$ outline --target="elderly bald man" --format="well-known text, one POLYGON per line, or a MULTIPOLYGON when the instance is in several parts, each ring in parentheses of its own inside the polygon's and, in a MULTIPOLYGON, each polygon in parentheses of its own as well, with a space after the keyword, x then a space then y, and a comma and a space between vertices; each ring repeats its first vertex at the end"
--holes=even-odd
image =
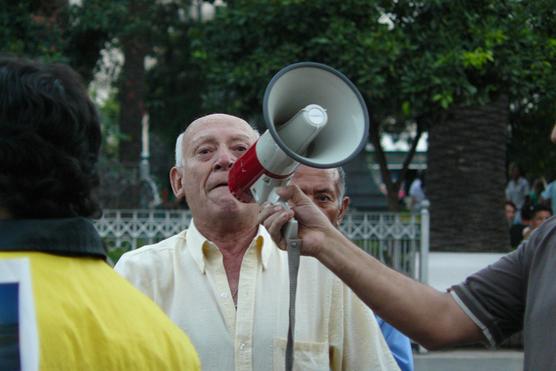
MULTIPOLYGON (((259 136, 243 119, 223 114, 212 114, 193 121, 177 141, 177 162, 169 174, 175 197, 186 199, 193 217, 187 230, 158 243, 123 254, 115 269, 157 303, 190 337, 199 353, 204 370, 279 370, 285 367, 284 362, 288 324, 289 285, 287 255, 275 245, 265 228, 258 223, 259 205, 238 202, 227 188, 228 174, 233 164, 259 136)), ((372 316, 372 312, 338 279, 315 260, 303 257, 300 264, 297 298, 294 368, 301 370, 394 370, 398 369, 372 316)))

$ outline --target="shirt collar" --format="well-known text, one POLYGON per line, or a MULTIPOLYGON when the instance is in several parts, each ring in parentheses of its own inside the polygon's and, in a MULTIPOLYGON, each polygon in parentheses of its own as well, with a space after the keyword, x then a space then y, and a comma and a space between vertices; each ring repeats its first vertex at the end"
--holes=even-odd
MULTIPOLYGON (((198 267, 203 274, 205 273, 206 265, 206 259, 214 252, 218 250, 217 246, 201 234, 196 227, 193 219, 192 219, 186 233, 186 245, 198 267)), ((265 271, 267 269, 270 258, 274 252, 278 248, 263 225, 259 225, 257 235, 251 243, 249 248, 255 246, 260 257, 263 268, 265 271)))
POLYGON ((93 256, 106 258, 106 250, 93 224, 86 218, 74 218, 32 219, 14 219, 0 220, 0 251, 34 251, 75 256, 93 256))

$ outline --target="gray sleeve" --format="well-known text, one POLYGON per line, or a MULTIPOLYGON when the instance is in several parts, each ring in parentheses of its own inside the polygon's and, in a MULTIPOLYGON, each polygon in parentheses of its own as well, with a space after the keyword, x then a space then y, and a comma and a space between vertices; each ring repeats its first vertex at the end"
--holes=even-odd
POLYGON ((464 282, 449 289, 453 297, 463 310, 479 327, 491 345, 499 344, 503 339, 522 329, 523 318, 525 309, 526 285, 527 278, 526 271, 525 253, 527 250, 527 242, 524 242, 513 252, 503 257, 495 263, 469 276, 464 282))

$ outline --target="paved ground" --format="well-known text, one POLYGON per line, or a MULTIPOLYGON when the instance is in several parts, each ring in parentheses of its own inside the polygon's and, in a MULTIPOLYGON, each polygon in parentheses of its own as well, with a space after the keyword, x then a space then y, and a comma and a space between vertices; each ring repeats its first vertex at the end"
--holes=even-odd
POLYGON ((523 354, 521 351, 507 350, 497 350, 493 351, 487 350, 455 350, 453 351, 437 351, 422 353, 415 353, 414 357, 415 365, 415 371, 523 371, 523 354))

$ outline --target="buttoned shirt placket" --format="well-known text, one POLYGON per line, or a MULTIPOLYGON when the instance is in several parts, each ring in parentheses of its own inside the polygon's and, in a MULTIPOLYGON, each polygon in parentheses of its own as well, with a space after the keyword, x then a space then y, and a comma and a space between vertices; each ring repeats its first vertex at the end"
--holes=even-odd
POLYGON ((253 370, 253 331, 256 284, 258 270, 262 267, 258 262, 258 251, 262 242, 256 239, 250 245, 243 258, 241 267, 237 298, 237 312, 224 268, 222 255, 215 245, 207 241, 203 249, 205 258, 208 278, 212 283, 219 307, 229 332, 234 341, 234 348, 235 370, 248 371, 253 370))

